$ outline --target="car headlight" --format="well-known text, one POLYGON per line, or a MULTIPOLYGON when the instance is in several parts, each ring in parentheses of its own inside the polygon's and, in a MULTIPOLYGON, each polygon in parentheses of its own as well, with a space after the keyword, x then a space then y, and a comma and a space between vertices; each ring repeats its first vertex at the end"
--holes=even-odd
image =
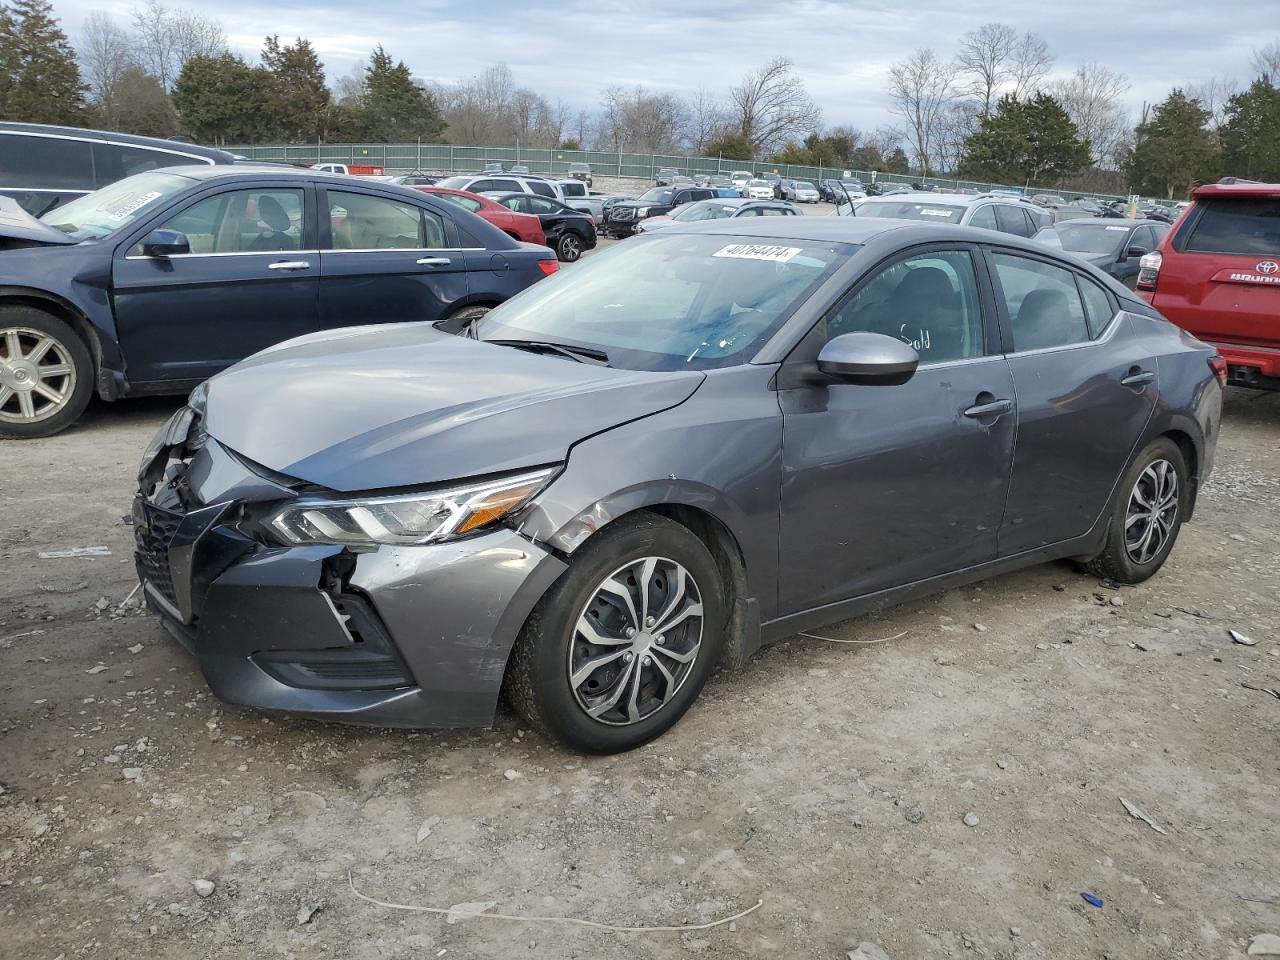
POLYGON ((640 207, 636 209, 636 214, 638 218, 642 218, 647 216, 649 208, 647 207, 640 207))
POLYGON ((508 478, 424 493, 352 499, 301 499, 287 505, 270 518, 270 527, 288 543, 354 545, 400 544, 417 545, 442 541, 467 534, 507 516, 528 502, 556 472, 555 467, 508 478))

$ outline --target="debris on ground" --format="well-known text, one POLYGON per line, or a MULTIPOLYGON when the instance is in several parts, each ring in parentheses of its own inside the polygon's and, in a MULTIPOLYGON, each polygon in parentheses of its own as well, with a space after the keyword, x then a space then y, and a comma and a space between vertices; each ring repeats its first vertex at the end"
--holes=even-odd
POLYGON ((92 675, 96 675, 109 669, 106 665, 100 663, 84 671, 87 674, 92 675))
POLYGON ((862 941, 855 950, 848 952, 847 956, 847 960, 890 960, 887 954, 878 944, 868 941, 862 941))
POLYGON ((1266 693, 1280 701, 1280 689, 1274 688, 1256 686, 1242 681, 1239 685, 1246 689, 1266 693))
POLYGON ((212 895, 215 890, 215 884, 211 881, 207 879, 196 879, 191 883, 195 891, 201 898, 206 898, 212 895))
POLYGON ((980 823, 979 818, 974 812, 970 811, 965 814, 963 818, 963 822, 966 826, 975 827, 980 823))
POLYGON ((913 824, 918 824, 924 821, 926 815, 924 810, 918 807, 909 807, 904 810, 904 816, 907 821, 913 824))
POLYGON ((1121 796, 1120 801, 1128 813, 1134 818, 1141 820, 1146 823, 1155 831, 1163 835, 1167 835, 1167 831, 1152 818, 1137 806, 1121 796))
POLYGON ((295 916, 297 924, 300 926, 308 924, 318 912, 322 910, 324 906, 324 902, 312 902, 310 903, 304 903, 298 910, 295 916))
POLYGON ((511 781, 522 778, 523 775, 519 772, 513 769, 507 769, 503 775, 506 780, 511 781))
POLYGON ((446 919, 446 924, 453 924, 459 921, 482 914, 496 906, 497 901, 475 901, 459 903, 448 907, 446 919))
POLYGON ((1086 892, 1082 892, 1081 897, 1085 902, 1094 907, 1101 908, 1104 906, 1104 900, 1096 895, 1086 892))
POLYGON ((1256 934, 1251 938, 1247 953, 1248 956, 1280 956, 1280 936, 1270 933, 1256 934))
POLYGON ((111 550, 106 546, 91 546, 89 547, 81 547, 67 548, 40 552, 37 556, 41 559, 82 558, 100 557, 111 556, 111 550))
POLYGON ((420 844, 429 836, 433 828, 441 822, 440 816, 431 816, 421 824, 417 832, 416 838, 416 842, 420 844))
POLYGON ((1233 641, 1237 644, 1248 646, 1252 646, 1256 645, 1257 641, 1234 629, 1229 629, 1228 632, 1233 641))

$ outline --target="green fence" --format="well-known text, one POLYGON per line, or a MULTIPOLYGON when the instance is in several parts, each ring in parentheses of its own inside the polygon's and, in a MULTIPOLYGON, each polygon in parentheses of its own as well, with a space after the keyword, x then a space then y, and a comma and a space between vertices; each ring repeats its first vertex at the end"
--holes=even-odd
POLYGON ((1030 195, 1048 193, 1071 199, 1087 196, 1109 200, 1123 198, 1101 194, 1075 192, 1046 187, 1014 187, 992 183, 872 172, 828 167, 737 161, 720 158, 514 147, 463 146, 446 144, 405 143, 397 144, 347 144, 228 146, 226 150, 256 160, 306 163, 327 162, 382 166, 387 174, 480 172, 488 163, 500 163, 504 168, 523 163, 533 174, 564 175, 571 163, 588 163, 595 176, 655 180, 659 171, 670 168, 683 175, 726 175, 739 170, 754 174, 775 173, 784 178, 816 181, 851 174, 864 183, 920 183, 960 190, 1012 189, 1030 195))

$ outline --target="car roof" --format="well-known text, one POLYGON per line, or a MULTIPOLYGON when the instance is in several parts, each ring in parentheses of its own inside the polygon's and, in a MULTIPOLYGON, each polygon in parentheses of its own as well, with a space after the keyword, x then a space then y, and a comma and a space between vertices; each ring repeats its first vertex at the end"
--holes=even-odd
POLYGON ((1273 184, 1239 180, 1235 178, 1224 178, 1224 181, 1232 181, 1205 185, 1195 188, 1192 192, 1192 198, 1197 199, 1216 197, 1245 196, 1254 196, 1269 197, 1280 196, 1280 184, 1273 184))
POLYGON ((0 121, 0 131, 55 137, 102 141, 166 150, 214 159, 223 164, 235 163, 234 155, 225 151, 179 140, 141 136, 83 128, 16 122, 0 121))
POLYGON ((1098 227, 1108 227, 1123 226, 1127 227, 1148 226, 1158 226, 1167 227, 1171 225, 1164 221, 1146 218, 1131 219, 1110 217, 1112 218, 1077 218, 1064 220, 1050 226, 1056 227, 1063 225, 1098 227))

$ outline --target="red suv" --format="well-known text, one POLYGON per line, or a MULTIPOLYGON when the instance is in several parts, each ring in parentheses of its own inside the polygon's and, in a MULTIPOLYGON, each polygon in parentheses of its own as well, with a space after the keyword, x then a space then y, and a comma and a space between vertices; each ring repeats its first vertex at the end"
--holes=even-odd
POLYGON ((1192 202, 1155 251, 1142 257, 1136 291, 1169 320, 1216 347, 1227 363, 1229 382, 1242 386, 1280 390, 1280 185, 1226 178, 1218 183, 1194 189, 1192 202))

